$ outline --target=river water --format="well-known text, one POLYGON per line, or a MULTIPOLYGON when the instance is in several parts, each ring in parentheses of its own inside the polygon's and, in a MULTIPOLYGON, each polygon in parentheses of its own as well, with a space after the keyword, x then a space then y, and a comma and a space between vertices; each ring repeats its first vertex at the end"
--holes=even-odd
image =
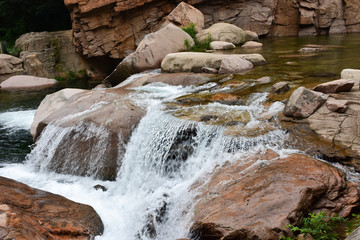
MULTIPOLYGON (((0 175, 14 179, 34 187, 62 195, 72 200, 91 205, 99 214, 105 225, 104 235, 95 239, 151 239, 166 240, 187 237, 193 214, 194 200, 198 192, 193 186, 197 183, 206 183, 208 174, 218 165, 222 165, 227 161, 239 161, 252 153, 272 149, 283 155, 297 150, 283 146, 288 134, 278 128, 276 120, 270 123, 261 116, 274 116, 283 109, 283 104, 276 101, 286 98, 286 94, 280 97, 272 96, 267 93, 273 83, 284 80, 289 81, 294 87, 298 85, 312 86, 318 83, 338 78, 342 68, 360 68, 360 58, 356 55, 360 50, 360 34, 316 37, 262 39, 264 46, 262 50, 256 50, 268 60, 268 65, 257 67, 247 74, 234 76, 248 83, 260 77, 269 76, 273 82, 259 86, 250 85, 239 93, 248 95, 243 105, 233 106, 216 103, 212 103, 204 105, 169 107, 164 103, 171 103, 178 97, 196 92, 206 93, 217 84, 206 84, 202 86, 182 87, 156 83, 135 89, 132 98, 136 103, 147 107, 148 112, 134 131, 127 146, 125 155, 120 159, 123 163, 116 181, 102 181, 87 177, 58 174, 39 167, 43 160, 39 158, 42 148, 51 148, 49 141, 55 139, 57 133, 66 130, 53 126, 45 130, 39 142, 38 146, 34 148, 29 130, 36 108, 47 92, 33 93, 10 93, 0 92, 0 175), (181 113, 203 112, 210 113, 221 113, 224 117, 240 119, 245 113, 247 120, 243 125, 231 126, 230 131, 238 134, 229 134, 229 126, 221 124, 207 124, 195 121, 181 113), (315 44, 328 45, 328 50, 318 53, 300 53, 296 51, 307 44, 315 44), (109 189, 104 192, 93 188, 97 183, 109 189), (174 150, 174 143, 179 143, 179 135, 182 139, 180 149, 174 150), (270 104, 262 104, 270 99, 270 104)), ((235 50, 242 53, 246 50, 235 50)), ((97 131, 101 132, 100 128, 92 131, 97 131)))

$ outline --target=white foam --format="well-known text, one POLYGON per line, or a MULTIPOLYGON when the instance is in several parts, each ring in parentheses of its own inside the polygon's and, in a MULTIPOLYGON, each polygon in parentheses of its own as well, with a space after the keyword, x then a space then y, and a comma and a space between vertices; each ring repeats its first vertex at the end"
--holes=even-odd
POLYGON ((0 113, 0 123, 6 128, 21 129, 30 130, 36 110, 26 110, 22 111, 16 111, 0 113))

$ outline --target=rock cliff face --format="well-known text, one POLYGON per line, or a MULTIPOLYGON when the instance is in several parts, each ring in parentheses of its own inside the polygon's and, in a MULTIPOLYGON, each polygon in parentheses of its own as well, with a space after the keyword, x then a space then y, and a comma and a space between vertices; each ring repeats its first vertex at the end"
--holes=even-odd
MULTIPOLYGON (((276 36, 289 35, 301 35, 334 33, 355 32, 360 31, 360 2, 356 0, 239 0, 232 1, 211 0, 187 0, 186 2, 195 6, 205 15, 205 27, 217 22, 226 22, 234 24, 246 30, 251 30, 256 32, 260 35, 276 36)), ((106 0, 102 1, 90 0, 63 0, 71 13, 74 42, 77 49, 81 54, 88 57, 99 56, 108 56, 112 58, 125 58, 127 50, 134 50, 136 46, 145 35, 159 29, 169 13, 173 10, 180 1, 176 0, 169 1, 159 0, 143 0, 139 1, 129 0, 106 0)))

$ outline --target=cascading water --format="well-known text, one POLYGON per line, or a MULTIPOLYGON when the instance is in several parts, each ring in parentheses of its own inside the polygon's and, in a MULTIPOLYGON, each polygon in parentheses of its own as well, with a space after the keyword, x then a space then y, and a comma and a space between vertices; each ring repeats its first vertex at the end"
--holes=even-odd
MULTIPOLYGON (((64 128, 51 124, 44 130, 36 146, 28 157, 27 165, 10 165, 0 169, 0 174, 26 183, 36 187, 63 195, 73 200, 92 205, 105 223, 105 234, 96 239, 156 239, 160 240, 175 239, 187 236, 193 214, 194 199, 201 187, 195 187, 206 183, 208 174, 216 167, 228 161, 245 161, 250 152, 256 152, 268 149, 280 150, 286 137, 285 133, 278 129, 270 129, 259 135, 249 137, 247 133, 261 122, 261 116, 282 110, 282 104, 275 103, 268 109, 261 104, 266 100, 266 94, 255 94, 242 106, 229 106, 218 103, 214 103, 202 106, 167 108, 164 103, 182 95, 196 91, 208 91, 215 85, 209 84, 199 87, 174 87, 163 84, 151 84, 138 88, 130 97, 138 104, 146 105, 148 109, 147 113, 134 131, 127 145, 125 155, 119 157, 122 167, 118 173, 117 180, 113 182, 96 180, 91 177, 79 177, 68 175, 57 174, 49 170, 51 156, 68 137, 93 137, 106 139, 107 133, 103 128, 90 125, 84 129, 80 127, 64 128), (180 111, 199 113, 207 112, 223 115, 246 114, 248 121, 231 127, 237 129, 237 135, 230 134, 227 124, 211 124, 177 117, 180 111), (91 187, 99 183, 107 188, 106 192, 97 191, 91 187), (42 171, 38 172, 39 167, 42 171)), ((94 149, 94 159, 101 159, 103 146, 100 142, 99 149, 94 149)), ((76 169, 82 166, 71 165, 71 159, 63 166, 76 169)), ((96 172, 89 171, 87 175, 94 175, 96 172)), ((264 127, 270 123, 263 121, 264 127)))

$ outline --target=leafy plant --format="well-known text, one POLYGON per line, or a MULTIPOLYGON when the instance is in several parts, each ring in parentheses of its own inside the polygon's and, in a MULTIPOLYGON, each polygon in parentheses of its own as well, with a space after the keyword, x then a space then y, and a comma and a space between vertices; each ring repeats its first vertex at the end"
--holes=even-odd
POLYGON ((350 235, 350 233, 354 231, 356 228, 360 227, 360 214, 352 214, 352 219, 348 220, 346 224, 347 227, 345 231, 346 231, 346 236, 350 235))
POLYGON ((199 41, 196 36, 197 32, 195 23, 191 23, 185 27, 182 28, 182 31, 183 30, 191 36, 194 41, 194 45, 192 46, 189 39, 185 39, 184 44, 186 48, 188 51, 197 52, 205 52, 205 51, 210 49, 210 44, 212 40, 210 33, 203 41, 199 41))
POLYGON ((67 71, 65 75, 63 76, 57 76, 54 78, 58 81, 75 81, 88 78, 89 77, 86 70, 84 69, 80 70, 77 73, 72 71, 67 71))
MULTIPOLYGON (((339 234, 335 230, 336 224, 343 223, 348 219, 335 216, 330 216, 325 212, 321 212, 317 214, 313 213, 309 213, 309 217, 303 219, 301 227, 290 225, 285 226, 290 229, 295 235, 304 234, 305 236, 310 235, 315 240, 335 240, 339 239, 339 234)), ((280 239, 289 240, 296 239, 296 237, 283 237, 280 239)))

